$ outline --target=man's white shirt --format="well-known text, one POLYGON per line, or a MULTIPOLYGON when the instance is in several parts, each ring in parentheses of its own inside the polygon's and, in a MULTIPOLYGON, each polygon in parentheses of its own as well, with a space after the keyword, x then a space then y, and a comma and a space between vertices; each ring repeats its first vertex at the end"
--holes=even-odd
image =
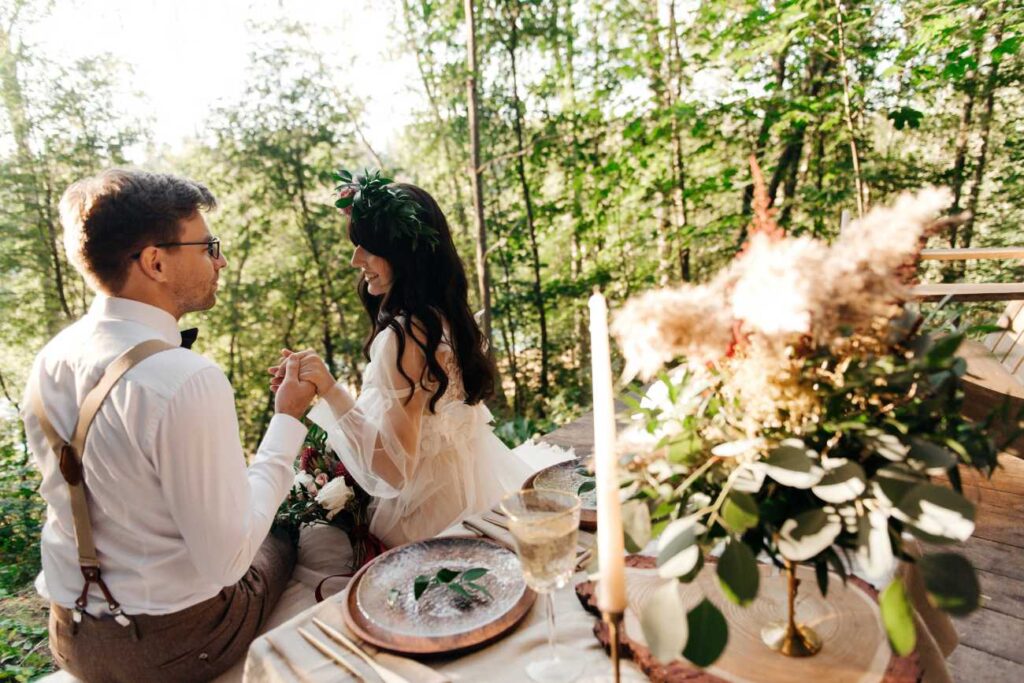
MULTIPOLYGON (((240 439, 232 388, 220 367, 192 351, 179 348, 155 354, 134 367, 117 383, 96 415, 84 449, 84 475, 98 556, 105 581, 127 614, 164 614, 178 611, 216 595, 222 588, 238 581, 247 571, 293 481, 293 462, 306 435, 306 426, 291 416, 275 414, 251 464, 247 467, 240 439)), ((115 357, 142 341, 158 338, 177 346, 181 340, 175 319, 164 310, 136 301, 97 295, 87 315, 57 335, 37 357, 32 370, 49 417, 60 437, 69 439, 78 417, 79 405, 115 357)), ((40 491, 48 506, 41 541, 43 571, 35 582, 40 594, 70 609, 83 588, 67 487, 33 411, 23 410, 30 447, 42 475, 40 491)), ((89 596, 89 611, 94 614, 105 612, 106 602, 94 584, 89 596)))

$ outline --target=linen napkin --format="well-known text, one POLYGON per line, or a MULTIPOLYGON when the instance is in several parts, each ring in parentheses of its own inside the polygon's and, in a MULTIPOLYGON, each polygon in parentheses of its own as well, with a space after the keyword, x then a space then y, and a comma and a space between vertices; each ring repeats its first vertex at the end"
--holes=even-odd
POLYGON ((359 640, 345 625, 342 610, 342 602, 348 591, 343 592, 302 612, 283 624, 256 639, 251 646, 245 666, 244 679, 247 683, 333 683, 356 680, 341 667, 319 652, 300 635, 297 629, 301 627, 340 655, 368 681, 379 679, 360 658, 342 645, 334 642, 311 621, 315 617, 354 640, 380 665, 389 669, 413 683, 448 683, 451 679, 414 660, 380 651, 359 640))

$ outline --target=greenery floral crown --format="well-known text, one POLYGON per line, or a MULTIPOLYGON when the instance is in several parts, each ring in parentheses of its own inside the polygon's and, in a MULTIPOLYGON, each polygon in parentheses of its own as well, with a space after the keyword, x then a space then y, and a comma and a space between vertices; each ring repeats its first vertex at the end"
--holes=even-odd
POLYGON ((334 180, 339 183, 335 189, 338 194, 335 206, 342 210, 350 210, 352 219, 366 225, 372 226, 374 230, 385 231, 389 240, 406 239, 411 241, 414 252, 422 241, 434 249, 438 243, 438 234, 420 218, 418 203, 404 190, 393 185, 393 179, 384 176, 379 169, 374 170, 364 169, 363 173, 355 175, 344 168, 331 173, 334 180))

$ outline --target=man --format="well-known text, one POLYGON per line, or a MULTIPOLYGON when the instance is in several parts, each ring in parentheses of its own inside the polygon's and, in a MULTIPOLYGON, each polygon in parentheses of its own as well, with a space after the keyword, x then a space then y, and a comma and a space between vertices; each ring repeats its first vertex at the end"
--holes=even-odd
POLYGON ((23 411, 30 446, 42 474, 40 492, 49 506, 41 541, 43 571, 36 583, 40 593, 51 600, 50 647, 59 666, 85 681, 182 681, 211 679, 242 657, 282 592, 296 560, 291 541, 268 534, 277 508, 293 484, 293 463, 307 432, 300 420, 315 393, 312 384, 297 380, 297 364, 290 365, 275 399, 275 413, 251 466, 246 467, 234 407, 233 391, 223 372, 213 362, 182 347, 177 321, 184 313, 209 309, 215 304, 219 272, 227 265, 202 213, 215 207, 215 198, 204 185, 174 176, 113 169, 69 186, 60 203, 68 257, 97 294, 89 312, 50 341, 34 362, 24 405, 37 407, 23 411), (59 444, 72 441, 84 399, 115 359, 146 340, 160 349, 127 370, 99 405, 76 466, 59 444), (82 511, 73 510, 75 479, 84 480, 86 522, 91 522, 98 570, 93 570, 82 547, 82 511))

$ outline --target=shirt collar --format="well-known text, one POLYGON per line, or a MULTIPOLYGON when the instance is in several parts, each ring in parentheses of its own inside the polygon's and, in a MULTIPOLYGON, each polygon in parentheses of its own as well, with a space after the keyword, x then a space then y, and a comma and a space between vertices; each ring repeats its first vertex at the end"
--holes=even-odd
POLYGON ((175 345, 180 345, 181 338, 176 319, 168 312, 160 308, 135 300, 97 294, 90 308, 89 314, 101 318, 131 321, 144 325, 155 330, 164 341, 175 345))

